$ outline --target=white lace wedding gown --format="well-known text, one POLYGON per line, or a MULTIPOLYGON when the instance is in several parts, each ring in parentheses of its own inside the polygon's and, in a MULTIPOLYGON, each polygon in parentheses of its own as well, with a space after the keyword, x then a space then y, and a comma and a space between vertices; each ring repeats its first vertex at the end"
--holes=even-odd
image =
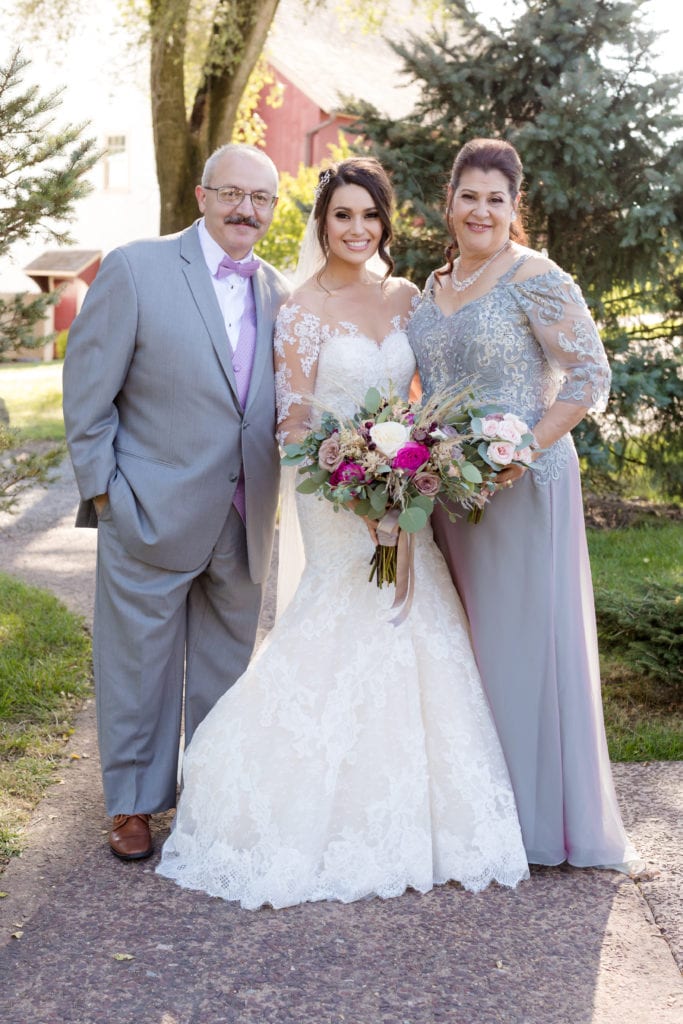
MULTIPOLYGON (((528 871, 509 778, 472 654, 466 620, 446 567, 427 527, 415 540, 415 595, 408 619, 396 627, 389 622, 394 590, 367 582, 372 545, 363 520, 313 497, 296 495, 306 554, 306 567, 294 597, 248 669, 200 725, 185 756, 183 790, 174 825, 157 870, 187 888, 235 901, 252 910, 268 903, 276 908, 322 899, 349 902, 372 894, 393 898, 409 887, 424 892, 451 879, 476 892, 494 880, 513 887, 528 871)), ((346 324, 336 331, 311 322, 294 330, 298 307, 288 306, 280 313, 276 345, 296 344, 306 376, 316 364, 315 397, 347 415, 370 386, 388 386, 406 395, 416 365, 404 331, 396 327, 379 346, 346 324)), ((291 400, 291 385, 280 381, 280 397, 291 400)))

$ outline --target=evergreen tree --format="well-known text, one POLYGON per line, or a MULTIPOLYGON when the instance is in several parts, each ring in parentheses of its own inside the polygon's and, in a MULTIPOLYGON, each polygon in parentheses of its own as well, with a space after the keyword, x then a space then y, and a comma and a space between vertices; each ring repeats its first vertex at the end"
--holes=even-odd
POLYGON ((446 239, 443 218, 445 188, 454 155, 466 140, 479 136, 505 137, 517 147, 525 168, 526 224, 532 247, 547 249, 550 257, 578 279, 600 325, 613 362, 615 384, 609 413, 600 430, 590 420, 576 432, 584 453, 607 460, 600 434, 610 440, 609 458, 623 467, 628 459, 647 459, 661 470, 660 483, 679 494, 682 482, 671 467, 671 444, 679 455, 682 394, 674 347, 683 330, 683 268, 680 261, 683 226, 683 119, 679 106, 683 74, 656 76, 651 63, 657 36, 642 25, 647 0, 529 0, 516 6, 516 18, 507 28, 474 15, 465 0, 448 0, 450 16, 444 30, 397 47, 409 77, 421 84, 421 99, 413 115, 403 123, 389 122, 368 104, 357 103, 358 126, 393 177, 402 214, 394 253, 400 270, 421 281, 440 259, 446 239))
MULTIPOLYGON (((0 65, 0 257, 6 256, 16 242, 28 239, 37 233, 60 245, 70 240, 64 223, 72 217, 74 204, 90 190, 83 177, 99 157, 92 139, 81 140, 82 126, 74 125, 58 128, 54 122, 54 112, 59 105, 59 92, 41 96, 37 86, 24 85, 24 73, 29 63, 16 50, 4 65, 0 65)), ((34 326, 43 319, 47 308, 57 300, 57 295, 17 296, 13 299, 0 299, 0 354, 22 345, 31 346, 34 326)))
MULTIPOLYGON (((75 202, 90 190, 83 177, 98 159, 93 140, 81 140, 82 126, 55 127, 53 113, 59 104, 59 92, 41 96, 37 87, 25 86, 22 78, 29 63, 16 51, 0 69, 0 257, 7 255, 14 243, 25 240, 37 233, 60 245, 70 240, 64 224, 72 215, 75 202)), ((59 445, 40 452, 18 450, 19 437, 0 422, 0 511, 10 511, 22 490, 36 482, 46 480, 48 472, 64 454, 64 447, 59 445)), ((57 300, 58 294, 25 297, 18 295, 12 299, 0 299, 0 355, 19 346, 32 346, 34 326, 44 318, 47 308, 57 300)), ((0 421, 8 418, 0 396, 0 421)))

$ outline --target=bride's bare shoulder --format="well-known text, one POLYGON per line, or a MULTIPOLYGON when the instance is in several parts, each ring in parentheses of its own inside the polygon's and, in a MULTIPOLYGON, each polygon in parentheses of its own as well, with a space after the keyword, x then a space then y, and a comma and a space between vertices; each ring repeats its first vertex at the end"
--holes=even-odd
POLYGON ((300 285, 295 290, 289 297, 287 304, 291 307, 298 307, 305 311, 313 313, 319 317, 322 312, 322 301, 324 296, 319 285, 316 280, 312 278, 300 285))

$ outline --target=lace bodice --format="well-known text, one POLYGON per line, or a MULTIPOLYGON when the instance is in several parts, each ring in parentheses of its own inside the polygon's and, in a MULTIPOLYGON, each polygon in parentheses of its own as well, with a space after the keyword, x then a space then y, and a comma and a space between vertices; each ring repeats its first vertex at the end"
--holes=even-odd
POLYGON ((488 399, 508 405, 521 416, 536 422, 555 400, 575 402, 597 411, 604 409, 609 393, 610 371, 598 331, 577 285, 568 274, 557 268, 518 282, 513 277, 529 256, 522 256, 487 294, 464 305, 449 317, 443 314, 434 300, 435 278, 431 275, 426 285, 422 301, 407 330, 417 356, 423 388, 429 395, 465 377, 475 377, 478 386, 488 399))
MULTIPOLYGON (((438 308, 433 294, 437 285, 433 274, 428 279, 421 302, 408 327, 408 335, 417 359, 423 390, 429 395, 466 379, 472 381, 485 400, 501 404, 533 426, 556 400, 578 403, 598 412, 605 407, 609 393, 610 372, 603 345, 580 290, 572 278, 558 267, 519 282, 513 278, 531 254, 519 258, 487 294, 470 302, 448 317, 438 308)), ((540 480, 557 476, 573 447, 570 435, 566 435, 534 463, 535 476, 540 480)))
POLYGON ((276 390, 278 417, 278 437, 281 443, 299 437, 309 429, 322 409, 328 409, 343 417, 350 416, 362 402, 369 387, 386 388, 391 383, 395 391, 406 396, 416 367, 415 357, 407 340, 405 321, 396 316, 389 332, 380 343, 362 334, 353 323, 328 324, 303 306, 290 302, 281 308, 276 324, 275 336, 276 390))

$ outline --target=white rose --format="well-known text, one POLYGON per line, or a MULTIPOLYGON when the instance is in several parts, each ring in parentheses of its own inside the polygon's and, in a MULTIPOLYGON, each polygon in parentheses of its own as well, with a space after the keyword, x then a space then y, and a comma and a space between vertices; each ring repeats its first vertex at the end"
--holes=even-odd
POLYGON ((506 413, 502 419, 507 422, 511 423, 520 434, 523 435, 530 432, 527 424, 513 413, 506 413))
POLYGON ((402 424, 394 421, 386 421, 375 425, 370 430, 371 439, 388 459, 393 459, 399 450, 409 438, 410 434, 409 428, 402 424))
POLYGON ((512 420, 503 420, 498 425, 497 437, 510 442, 516 445, 521 441, 522 435, 517 426, 512 420))

